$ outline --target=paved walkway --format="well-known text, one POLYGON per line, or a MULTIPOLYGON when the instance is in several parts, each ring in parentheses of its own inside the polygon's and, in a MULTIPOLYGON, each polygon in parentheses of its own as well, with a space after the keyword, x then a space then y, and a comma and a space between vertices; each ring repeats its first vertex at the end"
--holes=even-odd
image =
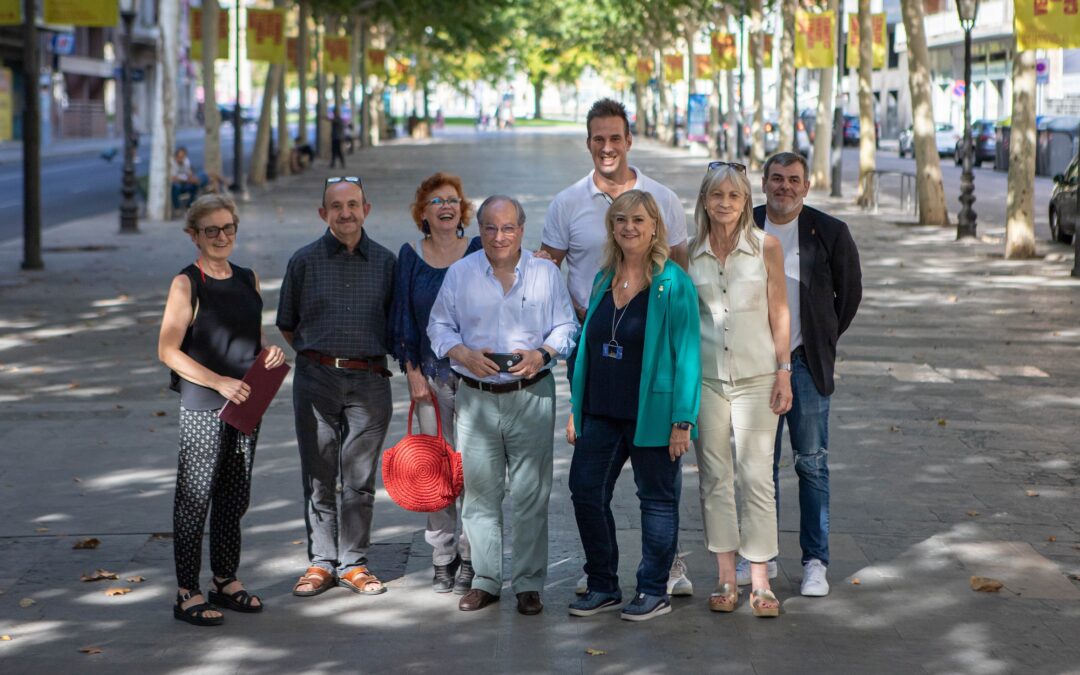
MULTIPOLYGON (((177 434, 177 402, 154 348, 169 277, 193 257, 179 222, 141 222, 142 235, 119 236, 115 215, 75 222, 46 232, 45 273, 19 273, 20 241, 0 244, 0 536, 0 636, 0 670, 7 672, 649 672, 1074 672, 1080 665, 1080 587, 1067 576, 1080 573, 1080 503, 1076 386, 1080 378, 1080 283, 1068 277, 1072 254, 1066 247, 1042 242, 1041 260, 1003 261, 1000 224, 980 222, 987 241, 957 244, 952 231, 899 225, 887 209, 873 218, 813 194, 812 202, 848 219, 862 252, 866 291, 860 314, 840 345, 839 382, 832 415, 833 534, 832 595, 818 600, 798 596, 797 502, 791 465, 783 469, 780 577, 774 584, 785 610, 778 620, 757 620, 745 605, 733 615, 711 615, 705 603, 715 572, 703 548, 694 457, 685 463, 682 542, 696 590, 693 599, 676 599, 672 615, 637 626, 610 614, 573 620, 564 613, 583 562, 566 485, 571 452, 557 431, 547 608, 539 618, 518 616, 511 594, 496 608, 469 615, 456 611, 456 597, 430 593, 430 553, 422 538, 423 516, 402 511, 379 493, 371 564, 392 590, 371 599, 336 590, 316 599, 295 599, 288 591, 305 564, 300 486, 289 393, 280 393, 265 422, 257 457, 251 510, 246 520, 242 576, 269 606, 258 616, 229 615, 225 629, 201 630, 172 620, 169 607, 174 589, 170 535, 177 434), (975 593, 968 587, 971 575, 994 577, 1006 585, 999 593, 975 593), (118 581, 79 582, 97 567, 120 574, 118 581), (96 550, 73 550, 73 543, 90 536, 101 540, 96 550), (112 587, 133 589, 110 598, 112 587)), ((526 245, 538 245, 546 205, 557 191, 589 170, 582 129, 455 135, 387 145, 351 156, 348 172, 361 174, 375 205, 367 226, 374 238, 394 249, 417 235, 405 210, 419 179, 440 168, 458 171, 474 199, 496 191, 519 195, 527 210, 526 245)), ((256 267, 263 281, 270 338, 280 276, 292 251, 323 232, 315 211, 325 169, 280 181, 244 206, 235 260, 256 267)), ((631 156, 644 171, 674 187, 690 209, 706 160, 638 140, 631 156)), ((631 476, 625 475, 616 494, 624 593, 631 594, 640 533, 631 476)), ((407 402, 403 378, 394 377, 396 417, 388 443, 402 436, 407 402)), ((566 420, 565 383, 560 377, 560 420, 566 420)))

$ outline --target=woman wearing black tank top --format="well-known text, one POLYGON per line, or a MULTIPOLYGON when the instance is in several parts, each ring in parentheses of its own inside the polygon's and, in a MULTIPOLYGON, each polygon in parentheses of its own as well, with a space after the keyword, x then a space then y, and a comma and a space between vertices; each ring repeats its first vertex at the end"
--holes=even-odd
MULTIPOLYGON (((233 265, 228 259, 234 248, 238 222, 235 203, 226 196, 213 194, 198 198, 187 212, 185 230, 198 250, 198 258, 173 279, 164 313, 158 344, 159 359, 173 371, 174 388, 181 392, 180 447, 174 508, 174 547, 178 592, 173 611, 175 618, 197 625, 218 625, 224 622, 219 606, 241 612, 261 612, 261 599, 248 593, 235 577, 240 555, 240 520, 248 506, 252 464, 258 430, 248 436, 218 420, 217 413, 227 400, 240 404, 250 396, 250 387, 241 379, 266 344, 261 327, 262 301, 259 294, 258 279, 252 270, 233 265), (211 605, 204 600, 199 585, 203 528, 211 503, 210 553, 214 590, 208 594, 211 605)), ((268 345, 267 369, 283 365, 286 356, 278 346, 268 345)))

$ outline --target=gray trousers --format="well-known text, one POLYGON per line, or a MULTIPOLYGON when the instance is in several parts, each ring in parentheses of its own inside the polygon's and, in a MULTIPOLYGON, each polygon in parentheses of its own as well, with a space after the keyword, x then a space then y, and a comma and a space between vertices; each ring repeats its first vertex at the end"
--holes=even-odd
POLYGON ((378 463, 392 412, 392 403, 389 379, 364 370, 345 370, 321 365, 303 356, 297 359, 293 390, 297 437, 301 460, 309 559, 311 564, 339 574, 365 564, 369 545, 378 463))
MULTIPOLYGON (((433 565, 449 565, 458 554, 463 560, 471 560, 470 548, 467 536, 460 527, 458 518, 459 504, 454 502, 442 510, 428 514, 425 541, 433 547, 433 565)), ((442 423, 443 437, 454 447, 455 400, 459 380, 454 374, 446 378, 427 378, 438 402, 442 423)), ((428 435, 435 435, 437 430, 437 422, 433 403, 421 402, 415 407, 421 434, 428 435)), ((458 503, 464 498, 459 496, 458 503)))

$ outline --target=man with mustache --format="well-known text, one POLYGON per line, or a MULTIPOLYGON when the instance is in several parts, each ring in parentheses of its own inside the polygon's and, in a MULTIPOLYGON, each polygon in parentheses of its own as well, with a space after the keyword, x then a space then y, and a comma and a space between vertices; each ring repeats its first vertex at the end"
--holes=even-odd
MULTIPOLYGON (((807 161, 797 153, 783 152, 770 157, 764 165, 762 184, 767 203, 754 209, 755 223, 782 243, 791 327, 790 336, 793 404, 789 412, 780 416, 775 443, 773 472, 776 498, 779 502, 779 464, 784 426, 787 422, 799 486, 801 558, 804 570, 800 594, 817 598, 829 594, 826 572, 829 561, 828 533, 829 525, 828 417, 830 397, 834 390, 834 369, 837 339, 851 325, 862 297, 861 272, 858 250, 845 223, 803 203, 810 187, 807 161)), ((750 564, 744 560, 736 567, 739 585, 750 584, 750 564)), ((775 578, 778 572, 775 560, 768 563, 769 578, 775 578)))
POLYGON ((371 239, 362 227, 371 209, 358 176, 327 178, 319 214, 329 227, 320 239, 298 250, 290 260, 281 287, 276 323, 284 338, 298 353, 293 388, 294 407, 304 493, 309 565, 292 590, 295 596, 315 596, 337 585, 364 595, 381 594, 387 589, 367 567, 378 460, 393 409, 387 365, 387 320, 392 296, 395 261, 394 254, 371 239))
MULTIPOLYGON (((543 232, 540 256, 549 258, 559 266, 566 260, 568 267, 568 286, 578 320, 583 321, 589 303, 593 280, 600 267, 603 246, 606 240, 605 217, 609 205, 624 192, 635 188, 650 193, 657 202, 668 233, 669 257, 685 270, 688 263, 687 230, 685 210, 678 197, 671 189, 648 177, 628 162, 628 154, 633 142, 628 116, 624 105, 607 97, 596 101, 587 114, 587 146, 594 165, 593 171, 558 194, 549 206, 543 232)), ((686 567, 682 557, 676 557, 672 567, 667 590, 670 595, 692 595, 692 585, 686 574, 686 567)), ((587 576, 582 576, 575 590, 580 595, 586 593, 587 576)))

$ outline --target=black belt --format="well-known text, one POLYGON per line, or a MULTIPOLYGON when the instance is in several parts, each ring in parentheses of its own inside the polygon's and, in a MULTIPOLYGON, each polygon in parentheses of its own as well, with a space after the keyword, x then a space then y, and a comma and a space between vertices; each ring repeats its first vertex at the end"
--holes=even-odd
POLYGON ((342 369, 361 370, 368 370, 387 378, 392 377, 392 372, 385 367, 385 359, 381 357, 377 358, 371 358, 361 357, 357 358, 341 357, 335 357, 312 350, 304 350, 300 354, 320 364, 342 369))
POLYGON ((806 354, 803 344, 791 351, 791 355, 790 355, 792 359, 799 357, 806 359, 806 354))
POLYGON ((466 385, 479 390, 497 394, 518 391, 526 388, 541 381, 550 374, 550 370, 544 370, 530 378, 504 383, 490 383, 479 381, 464 375, 460 375, 461 379, 466 385))

